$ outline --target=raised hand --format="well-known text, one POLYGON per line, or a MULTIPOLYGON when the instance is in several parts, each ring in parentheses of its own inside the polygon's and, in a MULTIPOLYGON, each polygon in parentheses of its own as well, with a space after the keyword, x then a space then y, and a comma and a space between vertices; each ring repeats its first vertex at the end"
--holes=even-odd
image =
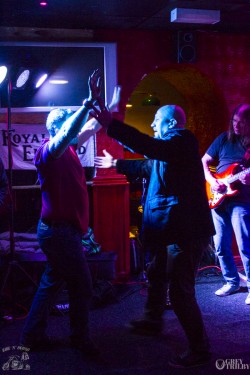
POLYGON ((93 106, 92 107, 91 115, 105 128, 108 128, 112 121, 112 115, 110 111, 107 106, 106 107, 103 100, 101 97, 97 97, 97 104, 98 104, 100 109, 97 109, 97 107, 93 106))
POLYGON ((98 156, 94 158, 94 163, 96 167, 101 168, 111 168, 113 166, 113 162, 114 160, 113 156, 110 154, 105 150, 103 150, 103 154, 106 156, 98 156))
POLYGON ((96 69, 90 76, 88 80, 89 92, 89 96, 88 101, 93 102, 101 95, 101 91, 102 79, 100 74, 99 69, 96 69))
POLYGON ((109 107, 110 111, 115 111, 117 106, 118 105, 120 101, 121 91, 121 86, 115 86, 112 99, 111 102, 108 107, 109 107))
POLYGON ((121 86, 115 86, 115 87, 112 100, 110 104, 110 108, 109 106, 105 106, 105 104, 103 100, 100 95, 96 97, 96 100, 98 107, 99 105, 99 109, 96 107, 92 105, 92 110, 91 114, 102 126, 106 128, 111 124, 112 120, 112 116, 111 112, 114 111, 115 107, 116 107, 120 100, 121 86))

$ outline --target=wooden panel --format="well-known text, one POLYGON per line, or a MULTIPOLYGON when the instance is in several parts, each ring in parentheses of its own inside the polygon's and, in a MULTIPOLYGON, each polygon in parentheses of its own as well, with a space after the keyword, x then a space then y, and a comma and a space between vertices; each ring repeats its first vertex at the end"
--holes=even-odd
POLYGON ((117 277, 119 278, 128 276, 130 272, 130 261, 129 238, 129 184, 124 175, 113 175, 111 176, 93 178, 93 227, 96 240, 102 247, 102 251, 111 251, 117 253, 116 269, 117 277))

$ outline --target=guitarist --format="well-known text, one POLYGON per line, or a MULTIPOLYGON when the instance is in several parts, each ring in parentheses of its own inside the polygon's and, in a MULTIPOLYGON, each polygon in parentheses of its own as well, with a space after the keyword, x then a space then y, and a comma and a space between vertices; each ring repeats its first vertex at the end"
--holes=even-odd
MULTIPOLYGON (((224 279, 226 283, 214 293, 218 296, 227 296, 240 290, 240 280, 232 250, 232 235, 234 230, 235 236, 239 252, 247 279, 248 294, 245 303, 250 306, 250 199, 250 174, 243 174, 239 176, 237 184, 237 194, 227 196, 219 205, 212 209, 212 214, 216 232, 214 239, 214 243, 217 254, 224 279)), ((219 135, 210 146, 202 159, 206 179, 212 190, 216 193, 224 194, 228 187, 210 171, 210 167, 216 166, 216 173, 219 174, 226 171, 232 164, 237 163, 240 169, 243 170, 250 165, 250 104, 241 104, 234 110, 229 127, 228 131, 219 135)))

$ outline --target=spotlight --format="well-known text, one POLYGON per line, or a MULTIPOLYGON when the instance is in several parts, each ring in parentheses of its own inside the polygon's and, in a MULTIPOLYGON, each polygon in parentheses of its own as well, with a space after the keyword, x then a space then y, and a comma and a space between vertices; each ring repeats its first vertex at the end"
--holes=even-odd
POLYGON ((16 78, 16 82, 15 83, 14 88, 19 89, 23 89, 26 84, 30 76, 30 71, 29 69, 21 68, 18 73, 16 78))
POLYGON ((47 79, 48 75, 47 73, 41 73, 37 76, 35 84, 35 88, 39 88, 45 81, 47 79))
POLYGON ((69 80, 59 79, 52 79, 48 82, 51 84, 58 85, 62 85, 70 83, 67 81, 69 80))
POLYGON ((4 81, 7 75, 7 72, 8 70, 6 66, 0 66, 0 84, 4 81))

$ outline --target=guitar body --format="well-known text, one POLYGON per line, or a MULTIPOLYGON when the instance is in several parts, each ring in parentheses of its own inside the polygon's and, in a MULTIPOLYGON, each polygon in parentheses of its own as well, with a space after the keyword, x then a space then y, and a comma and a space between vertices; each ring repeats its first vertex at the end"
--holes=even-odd
POLYGON ((212 190, 210 185, 207 181, 206 184, 206 188, 208 199, 210 209, 218 207, 223 201, 226 197, 236 195, 238 192, 238 190, 233 188, 233 184, 230 183, 230 177, 232 177, 239 166, 239 164, 238 163, 234 163, 223 172, 219 174, 214 174, 214 177, 223 183, 226 187, 225 191, 222 193, 217 192, 212 190))

